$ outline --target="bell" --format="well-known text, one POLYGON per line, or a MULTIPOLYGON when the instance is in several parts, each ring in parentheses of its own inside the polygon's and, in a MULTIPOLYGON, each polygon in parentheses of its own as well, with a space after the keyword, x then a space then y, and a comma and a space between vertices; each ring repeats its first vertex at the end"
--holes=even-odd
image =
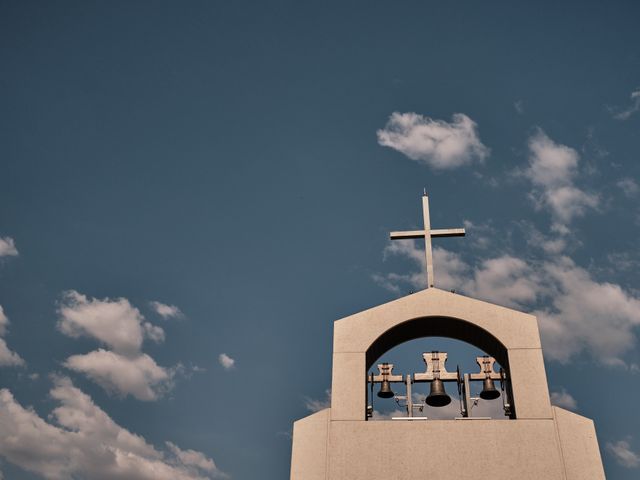
POLYGON ((430 393, 425 400, 426 404, 433 407, 442 407, 447 405, 451 402, 451 398, 446 392, 442 380, 436 377, 431 383, 430 389, 430 393))
POLYGON ((383 398, 391 398, 395 395, 393 391, 391 390, 390 383, 388 380, 384 380, 381 382, 381 386, 379 391, 377 394, 378 397, 383 398))
POLYGON ((495 387, 493 379, 486 377, 483 382, 483 388, 480 394, 480 398, 484 400, 491 400, 496 399, 500 397, 500 393, 495 387))

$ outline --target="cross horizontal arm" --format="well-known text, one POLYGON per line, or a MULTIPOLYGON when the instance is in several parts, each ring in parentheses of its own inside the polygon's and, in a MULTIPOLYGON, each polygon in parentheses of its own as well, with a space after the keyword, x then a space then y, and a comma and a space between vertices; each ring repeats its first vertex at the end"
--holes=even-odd
POLYGON ((446 237, 465 236, 466 233, 464 228, 455 228, 453 229, 437 229, 431 230, 431 237, 446 237))
POLYGON ((417 231, 412 231, 390 232, 390 239, 403 239, 424 238, 425 234, 424 230, 419 230, 417 231))
MULTIPOLYGON (((448 237, 465 236, 466 233, 464 228, 456 228, 452 229, 435 229, 430 231, 431 237, 448 237)), ((415 231, 398 231, 390 233, 390 239, 394 240, 397 239, 407 239, 422 238, 426 235, 424 230, 417 230, 415 231)))

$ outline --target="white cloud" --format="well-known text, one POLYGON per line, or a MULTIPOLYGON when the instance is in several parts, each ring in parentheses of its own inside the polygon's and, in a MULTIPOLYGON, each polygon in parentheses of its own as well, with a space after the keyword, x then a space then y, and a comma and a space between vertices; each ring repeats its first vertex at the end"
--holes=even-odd
POLYGON ((174 455, 183 468, 195 475, 198 474, 198 470, 209 473, 219 478, 227 478, 227 475, 222 474, 212 459, 207 457, 202 453, 191 449, 183 450, 171 442, 165 442, 168 448, 174 455))
POLYGON ((139 352, 145 335, 155 341, 161 341, 164 337, 164 333, 160 327, 155 327, 147 324, 138 309, 132 306, 126 298, 113 299, 90 299, 74 290, 65 293, 58 311, 59 315, 58 327, 61 332, 75 338, 85 335, 94 338, 109 346, 115 351, 122 354, 134 354, 139 352))
POLYGON ((151 301, 150 305, 155 312, 160 315, 163 319, 176 318, 183 318, 184 316, 183 312, 176 306, 172 305, 168 305, 157 301, 151 301))
POLYGON ((6 331, 9 323, 9 320, 4 311, 3 307, 0 304, 0 336, 6 335, 6 331))
POLYGON ((517 100, 519 101, 515 101, 513 105, 517 113, 521 115, 524 113, 524 104, 522 100, 517 100))
POLYGON ((331 389, 327 389, 325 392, 325 398, 320 400, 307 397, 304 397, 305 408, 310 411, 314 413, 325 409, 331 407, 331 389))
POLYGON ((611 453, 619 464, 627 468, 638 468, 640 465, 640 455, 632 450, 629 442, 625 440, 621 440, 615 443, 609 442, 606 445, 607 451, 611 453))
POLYGON ((536 274, 528 264, 521 259, 508 255, 504 255, 499 257, 483 261, 478 268, 474 269, 473 277, 462 284, 462 289, 472 296, 508 306, 515 307, 535 301, 540 292, 540 283, 536 274))
POLYGON ((568 237, 571 233, 568 229, 562 228, 558 225, 553 225, 556 229, 561 228, 561 231, 555 233, 559 236, 550 236, 542 233, 530 224, 523 222, 521 224, 529 246, 536 248, 541 248, 545 253, 555 255, 562 253, 568 247, 568 237))
POLYGON ((16 353, 10 350, 7 345, 5 340, 2 338, 0 338, 0 366, 23 366, 25 363, 23 359, 16 353))
POLYGON ((19 254, 17 249, 16 249, 14 240, 10 237, 0 237, 0 257, 7 256, 16 256, 19 254))
POLYGON ((229 356, 225 353, 221 353, 218 358, 218 360, 220 364, 224 368, 228 370, 234 367, 235 365, 235 360, 229 356))
POLYGON ((577 410, 577 403, 573 396, 568 393, 563 387, 560 391, 555 391, 550 394, 551 403, 556 406, 564 408, 570 410, 577 410))
POLYGON ((533 183, 534 190, 530 193, 538 208, 545 207, 549 209, 557 222, 561 224, 567 224, 574 218, 584 215, 588 209, 596 209, 601 201, 597 195, 583 191, 574 185, 579 159, 578 153, 572 148, 553 142, 541 129, 529 138, 529 167, 524 171, 523 175, 533 183))
MULTIPOLYGON (((531 309, 538 318, 545 356, 560 362, 567 362, 582 352, 586 352, 599 362, 608 365, 624 365, 623 356, 633 348, 636 343, 635 328, 640 325, 640 298, 616 284, 596 281, 588 271, 578 266, 568 257, 560 255, 552 256, 545 260, 528 261, 509 255, 504 255, 483 261, 472 267, 456 254, 437 247, 434 251, 434 267, 436 286, 443 289, 454 289, 476 298, 511 307, 531 309)), ((391 290, 399 292, 403 286, 424 288, 424 261, 416 244, 411 241, 400 247, 395 247, 384 251, 404 256, 413 262, 415 270, 408 274, 387 274, 374 277, 378 284, 391 290)))
POLYGON ((636 269, 640 268, 640 260, 636 252, 630 253, 632 252, 612 252, 607 254, 607 260, 616 270, 621 271, 627 271, 632 269, 636 269))
POLYGON ((107 391, 122 396, 130 395, 139 400, 146 401, 156 400, 166 391, 172 387, 173 371, 160 367, 148 354, 141 354, 131 357, 124 356, 114 352, 99 349, 88 354, 71 356, 65 361, 64 366, 72 370, 83 373, 107 391))
POLYGON ((637 182, 633 178, 626 177, 619 180, 616 184, 622 191, 626 197, 631 198, 635 197, 640 191, 640 187, 637 182))
POLYGON ((23 366, 25 363, 23 359, 16 353, 10 350, 5 340, 1 336, 4 336, 7 332, 7 328, 9 324, 9 320, 4 311, 2 306, 0 306, 0 366, 23 366))
POLYGON ((621 120, 625 120, 629 118, 634 114, 640 110, 640 89, 634 91, 630 94, 630 98, 631 102, 628 108, 622 110, 615 114, 614 113, 614 118, 621 120))
POLYGON ((64 363, 65 367, 85 375, 110 393, 122 396, 130 395, 139 400, 148 401, 156 400, 173 387, 173 377, 180 369, 180 365, 169 369, 160 366, 148 355, 140 351, 144 337, 156 342, 164 342, 165 334, 163 329, 146 321, 138 309, 132 306, 126 298, 110 299, 90 299, 74 290, 65 293, 64 298, 58 310, 60 316, 58 324, 59 330, 72 337, 86 336, 94 338, 109 346, 112 350, 100 349, 81 355, 72 355, 64 363))
POLYGON ((161 327, 153 325, 149 322, 145 322, 142 324, 145 336, 156 343, 160 343, 164 342, 165 338, 165 332, 161 327))
POLYGON ((22 407, 7 389, 0 389, 0 448, 0 455, 13 464, 51 480, 66 480, 72 478, 82 478, 88 480, 199 480, 227 477, 215 465, 212 460, 193 450, 183 451, 176 447, 168 452, 159 451, 142 437, 132 433, 118 425, 83 392, 75 387, 68 378, 57 378, 55 387, 49 392, 58 405, 49 417, 56 423, 47 423, 35 411, 22 407), (199 460, 189 462, 190 457, 199 460))
MULTIPOLYGON (((434 265, 434 274, 438 288, 449 290, 462 290, 472 296, 510 306, 516 306, 535 300, 539 289, 535 274, 523 260, 508 255, 486 260, 477 268, 473 270, 459 255, 437 246, 433 249, 434 265)), ((401 255, 412 261, 419 270, 403 275, 391 273, 386 275, 374 275, 374 281, 386 288, 397 293, 403 284, 416 288, 424 288, 426 284, 424 252, 413 240, 392 241, 385 249, 385 255, 401 255)))
POLYGON ((623 363, 622 355, 634 347, 636 340, 634 330, 640 323, 640 300, 616 284, 595 281, 588 271, 575 265, 573 261, 567 257, 561 257, 544 263, 541 268, 546 282, 552 287, 551 307, 542 308, 534 312, 538 317, 546 355, 563 362, 584 350, 604 364, 615 365, 623 363))
POLYGON ((436 120, 414 113, 404 113, 394 112, 390 117, 385 127, 377 131, 378 144, 392 148, 402 153, 411 159, 429 166, 435 169, 450 169, 470 164, 475 161, 482 162, 489 154, 489 149, 481 142, 477 133, 477 124, 466 115, 459 113, 453 115, 453 121, 449 123, 441 120, 436 120))

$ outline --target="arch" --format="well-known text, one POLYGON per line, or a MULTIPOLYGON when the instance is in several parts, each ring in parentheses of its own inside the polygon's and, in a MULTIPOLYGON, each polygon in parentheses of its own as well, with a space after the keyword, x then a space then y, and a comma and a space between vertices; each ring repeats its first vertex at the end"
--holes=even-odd
POLYGON ((474 345, 495 358, 508 373, 512 401, 517 407, 517 417, 521 419, 551 418, 551 409, 536 317, 531 315, 434 288, 425 290, 349 316, 334 322, 331 416, 332 420, 365 420, 367 370, 383 353, 407 340, 431 336, 449 337, 474 345))
POLYGON ((472 323, 459 318, 442 316, 430 316, 426 317, 420 317, 405 321, 394 326, 385 331, 373 341, 366 351, 366 369, 369 370, 376 360, 389 350, 405 342, 416 339, 428 337, 445 337, 460 340, 476 347, 492 356, 508 371, 508 357, 507 348, 493 335, 486 330, 472 323))

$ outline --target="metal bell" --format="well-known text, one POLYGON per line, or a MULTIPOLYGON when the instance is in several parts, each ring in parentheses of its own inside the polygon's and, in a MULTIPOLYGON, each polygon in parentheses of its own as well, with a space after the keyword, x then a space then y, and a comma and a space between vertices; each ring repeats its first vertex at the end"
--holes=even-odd
POLYGON ((391 390, 390 383, 388 380, 384 380, 381 382, 381 386, 379 391, 377 394, 378 397, 383 398, 391 398, 395 395, 393 391, 391 390))
POLYGON ((425 400, 426 404, 433 407, 442 407, 448 405, 451 401, 451 397, 446 393, 442 379, 436 378, 431 382, 430 389, 430 393, 425 400))
POLYGON ((495 387, 493 379, 487 377, 483 381, 483 388, 480 394, 480 398, 484 400, 491 400, 496 399, 500 397, 500 393, 495 387))

